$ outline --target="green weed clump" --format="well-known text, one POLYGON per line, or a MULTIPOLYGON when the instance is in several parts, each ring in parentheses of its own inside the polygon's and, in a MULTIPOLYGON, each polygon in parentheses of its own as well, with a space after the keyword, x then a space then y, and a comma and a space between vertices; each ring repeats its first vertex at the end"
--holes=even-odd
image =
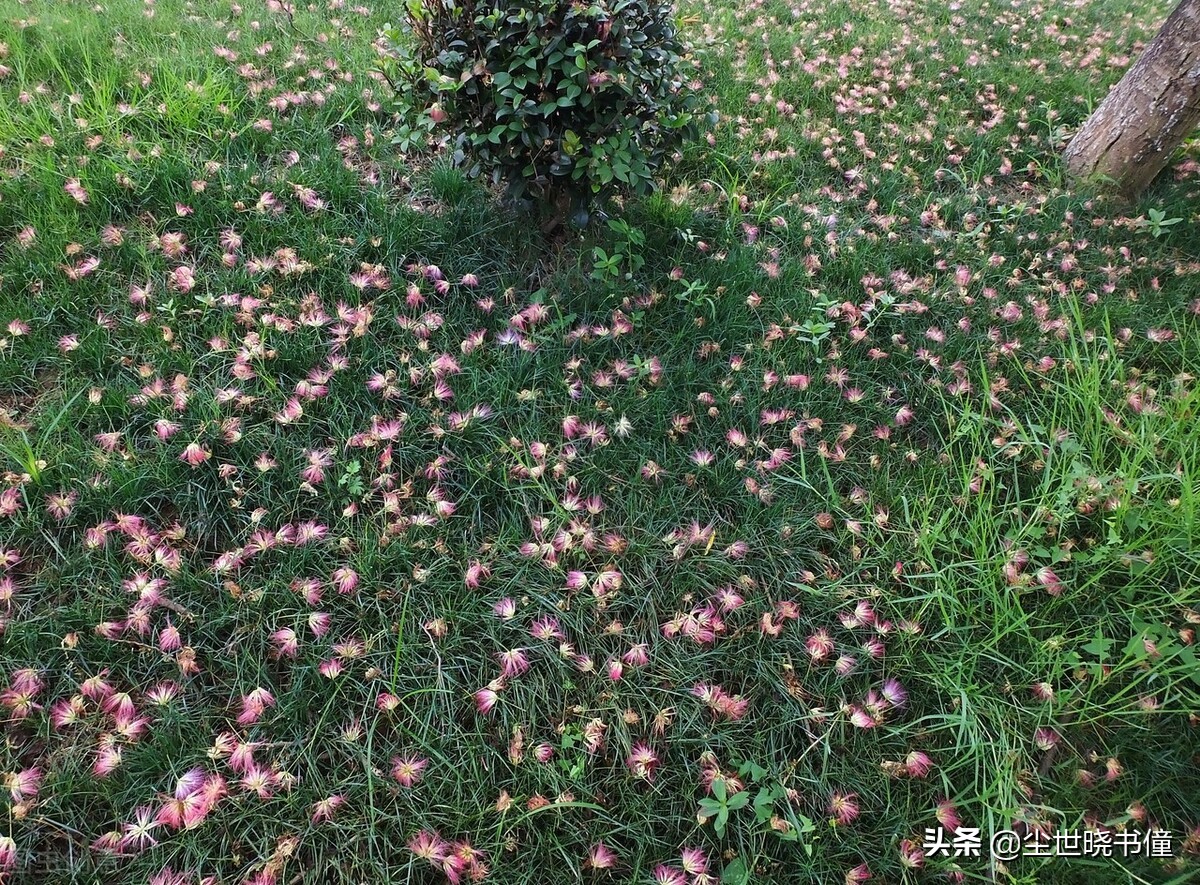
POLYGON ((560 219, 572 208, 574 220, 582 226, 595 199, 618 191, 645 194, 655 187, 655 177, 667 156, 699 131, 701 99, 692 83, 689 50, 676 26, 674 5, 666 0, 625 0, 609 5, 543 0, 452 2, 415 0, 407 4, 401 26, 385 27, 379 46, 403 118, 393 140, 403 150, 424 145, 430 135, 445 129, 453 146, 452 157, 472 177, 484 176, 506 185, 509 197, 528 197, 550 207, 560 219))

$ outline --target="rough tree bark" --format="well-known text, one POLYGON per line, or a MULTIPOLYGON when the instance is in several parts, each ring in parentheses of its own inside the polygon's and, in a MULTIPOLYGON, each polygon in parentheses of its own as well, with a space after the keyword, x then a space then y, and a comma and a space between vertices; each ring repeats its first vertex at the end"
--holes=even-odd
POLYGON ((1083 125, 1066 149, 1064 157, 1069 174, 1076 179, 1112 179, 1112 188, 1125 197, 1137 196, 1166 165, 1175 149, 1200 123, 1200 0, 1182 0, 1144 52, 1083 125))

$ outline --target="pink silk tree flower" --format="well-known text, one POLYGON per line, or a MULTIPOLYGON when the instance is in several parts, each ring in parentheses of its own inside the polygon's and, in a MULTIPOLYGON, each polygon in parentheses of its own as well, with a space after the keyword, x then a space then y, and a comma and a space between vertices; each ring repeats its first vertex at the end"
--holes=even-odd
POLYGON ((179 457, 179 459, 194 468, 208 460, 212 455, 211 451, 204 447, 199 442, 193 442, 188 444, 179 457))
POLYGON ((411 788, 421 780, 423 772, 428 765, 428 759, 412 754, 401 757, 393 757, 391 772, 393 778, 403 786, 411 788))
POLYGON ((612 869, 616 866, 617 858, 614 852, 602 842, 597 842, 590 848, 584 863, 585 869, 600 870, 612 869))

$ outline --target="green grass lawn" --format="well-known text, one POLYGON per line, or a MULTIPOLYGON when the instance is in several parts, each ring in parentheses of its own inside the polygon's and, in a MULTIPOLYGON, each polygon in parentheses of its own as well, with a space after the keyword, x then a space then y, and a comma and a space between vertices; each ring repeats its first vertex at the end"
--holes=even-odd
POLYGON ((287 14, 276 2, 0 0, 0 780, 0 881, 7 883, 547 883, 1181 882, 1197 873, 1200 848, 1200 530, 1200 143, 1187 148, 1136 206, 1066 191, 1059 150, 1166 17, 1166 2, 989 0, 693 3, 682 10, 702 86, 722 120, 673 162, 660 194, 620 208, 624 231, 600 227, 552 247, 436 154, 399 158, 390 146, 391 102, 372 43, 400 6, 322 2, 287 14), (1170 857, 998 858, 986 850, 992 832, 1170 830, 1170 857), (925 857, 925 828, 980 828, 981 857, 925 857), (639 254, 645 267, 598 266, 594 249, 639 254))

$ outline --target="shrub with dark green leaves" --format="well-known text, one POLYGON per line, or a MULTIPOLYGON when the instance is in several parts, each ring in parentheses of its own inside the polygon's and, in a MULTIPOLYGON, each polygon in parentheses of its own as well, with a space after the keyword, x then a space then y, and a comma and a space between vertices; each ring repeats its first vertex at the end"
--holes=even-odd
POLYGON ((449 127, 455 159, 471 176, 488 175, 495 183, 507 183, 511 197, 532 196, 562 211, 569 205, 582 222, 593 198, 615 191, 645 193, 653 188, 655 174, 667 155, 698 131, 699 97, 688 84, 688 48, 677 31, 672 4, 666 0, 602 0, 593 4, 558 0, 409 0, 402 25, 386 27, 380 45, 403 118, 395 139, 402 150, 423 146, 440 126, 449 127))

